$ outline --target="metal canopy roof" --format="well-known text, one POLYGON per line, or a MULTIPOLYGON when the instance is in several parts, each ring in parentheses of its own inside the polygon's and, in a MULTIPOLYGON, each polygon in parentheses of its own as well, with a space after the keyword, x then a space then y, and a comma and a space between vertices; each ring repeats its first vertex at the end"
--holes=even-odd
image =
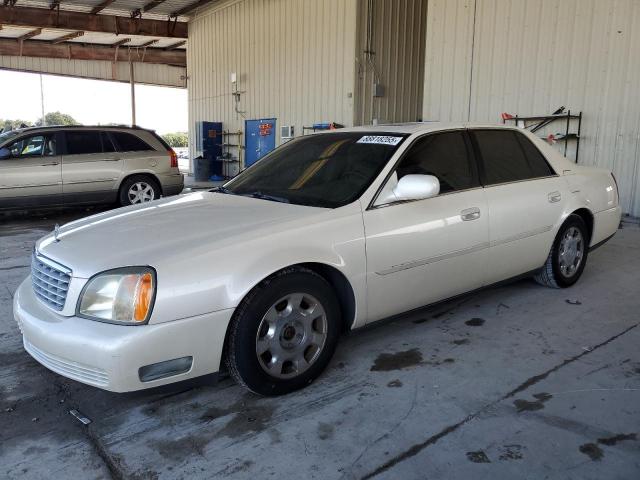
POLYGON ((196 10, 217 0, 0 0, 0 55, 93 60, 131 61, 186 66, 187 20, 196 10))

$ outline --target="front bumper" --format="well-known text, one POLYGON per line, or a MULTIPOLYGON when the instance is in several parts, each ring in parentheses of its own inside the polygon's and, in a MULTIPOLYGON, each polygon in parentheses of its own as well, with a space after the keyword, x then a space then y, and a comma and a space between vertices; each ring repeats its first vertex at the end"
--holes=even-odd
POLYGON ((35 359, 49 369, 66 377, 113 392, 124 392, 145 389, 213 373, 219 370, 226 329, 233 312, 229 309, 165 323, 136 326, 115 325, 74 317, 60 316, 44 305, 34 296, 29 276, 20 286, 14 296, 14 316, 22 333, 25 350, 35 359), (187 356, 193 357, 193 364, 188 372, 143 383, 139 377, 139 367, 187 356))

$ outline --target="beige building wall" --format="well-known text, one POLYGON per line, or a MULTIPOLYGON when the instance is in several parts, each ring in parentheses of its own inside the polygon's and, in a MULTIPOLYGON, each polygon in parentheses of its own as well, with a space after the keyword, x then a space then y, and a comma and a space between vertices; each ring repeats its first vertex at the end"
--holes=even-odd
POLYGON ((386 123, 416 121, 422 117, 422 100, 424 81, 425 22, 427 10, 427 0, 359 0, 358 27, 357 74, 355 98, 355 111, 354 124, 367 125, 375 122, 386 123), (382 96, 374 96, 373 87, 375 82, 383 87, 382 96))
MULTIPOLYGON (((129 64, 121 62, 76 60, 72 59, 58 59, 35 57, 0 56, 0 69, 38 73, 42 73, 83 78, 125 82, 129 82, 129 64)), ((134 62, 134 76, 136 83, 185 88, 186 84, 186 68, 166 65, 134 62)))
MULTIPOLYGON (((584 113, 578 163, 613 169, 621 189, 621 202, 624 212, 640 217, 640 72, 640 1, 632 0, 429 0, 427 24, 423 115, 426 120, 500 122, 502 112, 524 115, 549 113, 561 106, 584 113)), ((543 133, 561 132, 565 128, 556 122, 543 133)), ((573 160, 575 152, 571 149, 567 156, 573 160)))
POLYGON ((302 133, 302 127, 318 122, 335 122, 350 126, 353 122, 354 110, 353 100, 355 69, 357 0, 236 0, 217 4, 197 15, 189 24, 188 74, 190 143, 192 159, 197 153, 195 149, 195 127, 197 120, 222 121, 226 130, 244 130, 244 120, 277 117, 276 145, 280 143, 280 126, 293 125, 298 136, 302 133), (236 72, 237 82, 235 88, 231 83, 230 74, 236 72), (233 94, 236 89, 240 93, 237 105, 233 94))

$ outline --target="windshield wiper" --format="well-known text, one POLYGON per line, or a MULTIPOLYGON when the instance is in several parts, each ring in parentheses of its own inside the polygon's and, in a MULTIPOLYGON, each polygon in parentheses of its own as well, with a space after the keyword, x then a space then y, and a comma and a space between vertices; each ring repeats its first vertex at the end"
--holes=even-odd
POLYGON ((249 197, 262 199, 284 203, 290 203, 289 199, 282 197, 266 194, 260 191, 251 191, 253 192, 242 193, 241 196, 249 196, 249 197))
POLYGON ((227 194, 234 195, 236 194, 223 186, 219 186, 208 191, 210 192, 227 194))

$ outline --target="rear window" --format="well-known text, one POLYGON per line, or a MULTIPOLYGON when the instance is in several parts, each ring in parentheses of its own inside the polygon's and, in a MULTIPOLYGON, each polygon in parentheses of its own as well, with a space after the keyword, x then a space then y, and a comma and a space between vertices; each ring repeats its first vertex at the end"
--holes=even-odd
POLYGON ((534 144, 522 134, 516 133, 516 137, 521 145, 524 151, 534 177, 543 177, 550 176, 554 174, 546 159, 534 144))
POLYGON ((514 132, 507 130, 495 130, 477 130, 473 131, 483 163, 483 184, 488 185, 505 183, 529 179, 534 176, 523 150, 514 132))
POLYGON ((102 153, 102 145, 100 136, 100 132, 96 131, 65 131, 68 154, 72 155, 75 154, 85 154, 102 153))
POLYGON ((111 135, 119 151, 125 152, 138 151, 147 151, 154 149, 144 141, 135 135, 129 133, 123 132, 111 132, 111 135))

